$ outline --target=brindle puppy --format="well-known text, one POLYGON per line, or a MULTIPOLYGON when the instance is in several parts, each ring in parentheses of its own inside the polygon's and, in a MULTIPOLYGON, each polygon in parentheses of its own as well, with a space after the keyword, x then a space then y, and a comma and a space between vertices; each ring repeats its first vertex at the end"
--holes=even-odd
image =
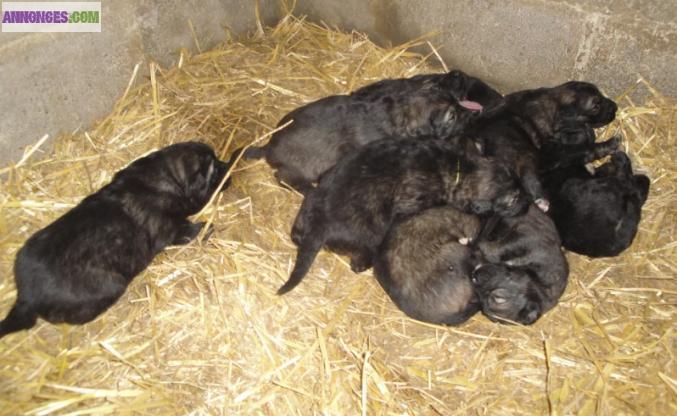
POLYGON ((548 215, 532 205, 525 216, 513 217, 505 217, 500 219, 495 227, 485 236, 476 241, 477 247, 488 264, 476 268, 472 276, 477 296, 480 300, 483 313, 492 320, 507 320, 529 325, 533 323, 544 313, 556 305, 567 284, 569 270, 567 261, 561 249, 561 244, 556 227, 548 215))
MULTIPOLYGON (((543 88, 518 92, 507 95, 502 104, 478 119, 474 124, 474 131, 486 154, 499 159, 511 166, 519 177, 525 190, 544 212, 550 208, 538 175, 542 146, 560 144, 563 137, 570 139, 576 136, 556 134, 565 126, 601 127, 609 123, 614 119, 617 108, 615 103, 602 95, 594 85, 589 83, 572 81, 553 88, 543 88)), ((584 135, 577 140, 586 141, 588 137, 584 135)))
POLYGON ((265 158, 276 171, 276 178, 303 193, 307 193, 322 174, 337 163, 344 155, 368 143, 388 138, 411 138, 431 135, 441 137, 461 132, 482 107, 477 103, 468 101, 468 92, 472 93, 487 101, 480 104, 491 104, 501 96, 485 84, 458 71, 447 74, 426 75, 407 79, 384 80, 363 88, 350 95, 340 95, 327 97, 298 108, 288 114, 280 121, 281 125, 293 119, 292 124, 273 135, 268 144, 259 148, 249 148, 245 154, 247 158, 265 158))
POLYGON ((153 257, 169 245, 186 244, 197 236, 205 223, 190 223, 186 218, 196 213, 205 205, 229 168, 229 164, 219 161, 210 147, 202 143, 188 142, 172 145, 137 160, 116 174, 110 183, 85 199, 54 222, 31 236, 17 254, 15 265, 15 275, 18 294, 16 302, 6 318, 0 324, 0 337, 13 332, 34 327, 38 316, 52 323, 84 324, 94 319, 117 301, 133 278, 148 266, 153 257))
POLYGON ((292 230, 292 238, 299 246, 295 267, 288 281, 277 293, 283 294, 295 287, 306 274, 320 249, 325 245, 330 249, 351 255, 351 268, 358 273, 371 267, 373 257, 394 220, 436 206, 448 204, 465 211, 480 214, 495 212, 501 215, 517 215, 527 207, 527 201, 516 180, 504 166, 484 157, 471 145, 467 147, 465 154, 461 155, 458 146, 444 139, 422 139, 383 140, 371 143, 345 157, 321 178, 319 185, 305 198, 292 230))
POLYGON ((470 277, 474 267, 471 248, 466 244, 477 236, 480 224, 479 217, 464 213, 448 206, 429 209, 398 222, 391 227, 374 261, 374 273, 383 288, 397 306, 410 317, 423 321, 437 324, 456 325, 463 323, 479 310, 479 306, 470 277))
POLYGON ((553 202, 553 208, 550 213, 559 231, 564 246, 567 250, 593 257, 616 256, 630 246, 637 232, 641 214, 641 208, 648 196, 650 182, 647 176, 633 174, 630 160, 624 152, 615 152, 609 161, 592 173, 585 168, 584 163, 599 158, 599 154, 592 153, 577 164, 550 170, 543 174, 546 191, 553 202))

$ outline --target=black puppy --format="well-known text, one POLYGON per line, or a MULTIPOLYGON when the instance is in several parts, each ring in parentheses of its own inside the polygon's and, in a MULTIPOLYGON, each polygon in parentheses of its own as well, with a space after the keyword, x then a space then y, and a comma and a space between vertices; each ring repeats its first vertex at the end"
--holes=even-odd
POLYGON ((406 79, 384 80, 363 88, 350 95, 340 95, 327 97, 298 108, 283 117, 279 125, 294 120, 292 124, 272 136, 268 144, 262 147, 248 149, 245 158, 265 158, 276 171, 276 178, 303 193, 307 193, 319 179, 320 175, 336 164, 344 155, 368 143, 387 138, 421 137, 430 135, 440 137, 461 132, 482 107, 478 103, 468 101, 468 92, 473 93, 489 104, 500 99, 500 95, 482 82, 459 71, 453 71, 448 74, 425 75, 406 79))
POLYGON ((465 213, 448 206, 432 208, 397 222, 390 229, 374 261, 374 273, 383 288, 397 306, 410 317, 423 321, 437 324, 456 325, 463 323, 478 311, 480 307, 470 278, 474 267, 472 254, 468 243, 477 236, 481 222, 477 216, 465 213))
POLYGON ((590 173, 584 164, 604 156, 604 154, 591 152, 575 164, 548 170, 542 174, 546 191, 554 206, 550 213, 559 231, 564 246, 567 250, 593 257, 604 257, 617 255, 630 246, 636 234, 641 216, 641 208, 647 199, 650 183, 648 176, 633 174, 630 160, 624 152, 617 152, 613 154, 610 161, 590 173))
POLYGON ((353 92, 351 96, 367 101, 378 101, 390 96, 408 96, 419 91, 430 90, 437 90, 444 91, 466 108, 476 110, 482 110, 491 108, 500 103, 503 97, 500 93, 479 79, 468 75, 460 70, 453 70, 447 73, 418 75, 410 78, 386 79, 367 85, 353 92))
POLYGON ((541 151, 544 146, 564 145, 563 138, 570 140, 574 138, 581 142, 589 139, 585 134, 579 137, 569 134, 562 135, 557 133, 567 126, 600 127, 610 123, 615 117, 617 106, 612 100, 605 98, 593 84, 572 81, 553 88, 543 88, 518 92, 507 95, 501 104, 474 122, 473 130, 487 155, 498 158, 511 166, 519 177, 525 190, 543 211, 548 211, 549 204, 538 175, 541 151))
POLYGON ((110 183, 86 198, 75 207, 46 227, 32 235, 16 255, 15 274, 18 294, 16 302, 6 318, 0 324, 0 337, 15 331, 31 328, 39 317, 53 323, 82 324, 91 321, 115 303, 135 276, 147 267, 154 257, 167 246, 188 243, 198 235, 204 224, 188 222, 187 217, 196 213, 206 204, 229 168, 229 164, 219 161, 210 147, 203 143, 187 142, 169 146, 135 161, 115 175, 110 183))
POLYGON ((556 227, 549 216, 532 204, 525 216, 513 217, 505 217, 500 219, 494 228, 475 242, 477 248, 487 263, 476 268, 472 274, 473 283, 484 314, 493 320, 507 320, 524 324, 532 324, 544 313, 556 305, 567 284, 569 270, 567 261, 561 249, 561 244, 556 227))
POLYGON ((419 139, 386 140, 371 143, 345 157, 321 178, 319 185, 304 200, 292 230, 292 239, 299 247, 295 267, 288 281, 277 293, 283 294, 295 287, 306 274, 320 249, 325 245, 332 250, 350 255, 352 268, 356 273, 371 267, 373 257, 394 220, 436 206, 448 204, 465 211, 483 214, 494 212, 500 215, 518 215, 529 204, 518 183, 504 166, 481 156, 472 143, 462 152, 451 141, 433 138, 419 139))

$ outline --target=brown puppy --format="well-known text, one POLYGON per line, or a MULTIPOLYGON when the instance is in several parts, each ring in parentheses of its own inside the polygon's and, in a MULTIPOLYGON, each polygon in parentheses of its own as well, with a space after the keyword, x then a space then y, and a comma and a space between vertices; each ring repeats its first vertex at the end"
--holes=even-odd
POLYGON ((265 158, 276 171, 276 178, 303 193, 307 193, 323 173, 336 164, 341 157, 368 143, 388 138, 441 137, 461 132, 482 107, 479 103, 467 101, 469 92, 487 101, 480 104, 490 104, 500 100, 500 95, 485 84, 459 71, 453 71, 448 74, 433 74, 404 79, 385 80, 366 86, 352 94, 326 97, 296 109, 282 118, 280 125, 292 120, 292 124, 272 136, 268 144, 259 148, 249 148, 245 154, 246 158, 265 158))
POLYGON ((449 140, 431 138, 417 139, 386 140, 371 143, 345 157, 321 178, 319 185, 304 200, 292 230, 292 239, 299 247, 295 267, 288 281, 277 293, 283 294, 295 287, 307 273, 320 249, 325 245, 330 249, 351 255, 351 268, 358 273, 371 267, 373 257, 392 223, 399 218, 417 213, 430 207, 448 204, 465 211, 480 214, 496 213, 502 216, 518 215, 524 211, 528 204, 519 184, 506 167, 490 159, 482 157, 473 145, 469 144, 463 153, 449 140))
POLYGON ((56 220, 30 237, 16 255, 15 274, 18 294, 16 302, 6 318, 0 324, 0 337, 15 331, 31 328, 39 317, 53 323, 83 324, 92 320, 109 308, 118 300, 134 277, 148 266, 154 257, 167 246, 188 243, 198 235, 205 223, 192 223, 186 218, 196 213, 205 205, 222 180, 231 163, 220 162, 207 144, 188 142, 169 146, 137 160, 115 174, 111 182, 56 220))
POLYGON ((487 263, 475 269, 472 275, 475 289, 485 315, 494 320, 507 320, 524 324, 532 324, 544 313, 556 305, 566 286, 569 272, 567 261, 561 249, 561 241, 552 219, 532 204, 525 216, 501 218, 497 225, 485 236, 479 237, 475 243, 487 263))
POLYGON ((397 306, 410 317, 423 321, 437 324, 456 325, 463 323, 480 309, 471 280, 471 275, 474 267, 471 250, 468 243, 477 236, 480 224, 479 218, 448 206, 429 209, 394 224, 389 231, 374 261, 374 273, 383 288, 397 306))
MULTIPOLYGON (((545 146, 552 147, 561 143, 556 143, 564 138, 570 139, 572 135, 563 135, 557 134, 562 128, 573 125, 580 127, 600 127, 609 123, 614 119, 617 108, 615 103, 602 95, 594 85, 589 83, 572 81, 553 88, 543 88, 518 92, 507 95, 499 106, 478 119, 475 123, 472 130, 481 144, 486 155, 495 157, 512 167, 520 179, 525 190, 543 211, 547 211, 549 204, 538 176, 541 153, 541 149, 545 146)), ((580 139, 588 140, 585 135, 580 139)))

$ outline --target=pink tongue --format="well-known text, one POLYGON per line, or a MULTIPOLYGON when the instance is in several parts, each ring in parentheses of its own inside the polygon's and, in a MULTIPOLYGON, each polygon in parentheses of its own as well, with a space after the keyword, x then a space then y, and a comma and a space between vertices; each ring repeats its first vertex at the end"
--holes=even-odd
POLYGON ((459 106, 460 105, 465 108, 474 111, 482 111, 483 107, 480 103, 472 101, 464 100, 460 101, 459 102, 459 106))

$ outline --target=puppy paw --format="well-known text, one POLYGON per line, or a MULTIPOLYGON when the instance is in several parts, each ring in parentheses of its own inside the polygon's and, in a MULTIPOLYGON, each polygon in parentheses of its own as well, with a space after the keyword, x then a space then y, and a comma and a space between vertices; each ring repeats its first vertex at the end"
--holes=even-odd
POLYGON ((605 142, 609 148, 613 151, 618 150, 620 146, 621 142, 621 137, 620 135, 616 135, 609 139, 605 142))
POLYGON ((371 261, 365 258, 359 257, 357 258, 352 258, 350 262, 350 266, 352 271, 355 273, 359 273, 363 272, 367 270, 371 267, 371 261))
POLYGON ((549 209, 550 205, 549 201, 544 198, 540 198, 534 201, 538 208, 542 210, 540 211, 547 212, 549 209))
POLYGON ((472 241, 471 238, 465 237, 463 237, 459 239, 458 242, 463 245, 467 245, 472 241))
MULTIPOLYGON (((200 232, 206 223, 205 222, 191 223, 187 221, 180 225, 175 236, 173 242, 172 240, 171 245, 185 245, 191 242, 200 232)), ((210 233, 209 229, 205 239, 210 235, 213 230, 210 233)))
POLYGON ((202 242, 206 242, 212 235, 214 233, 215 229, 211 223, 208 227, 201 240, 202 242))

